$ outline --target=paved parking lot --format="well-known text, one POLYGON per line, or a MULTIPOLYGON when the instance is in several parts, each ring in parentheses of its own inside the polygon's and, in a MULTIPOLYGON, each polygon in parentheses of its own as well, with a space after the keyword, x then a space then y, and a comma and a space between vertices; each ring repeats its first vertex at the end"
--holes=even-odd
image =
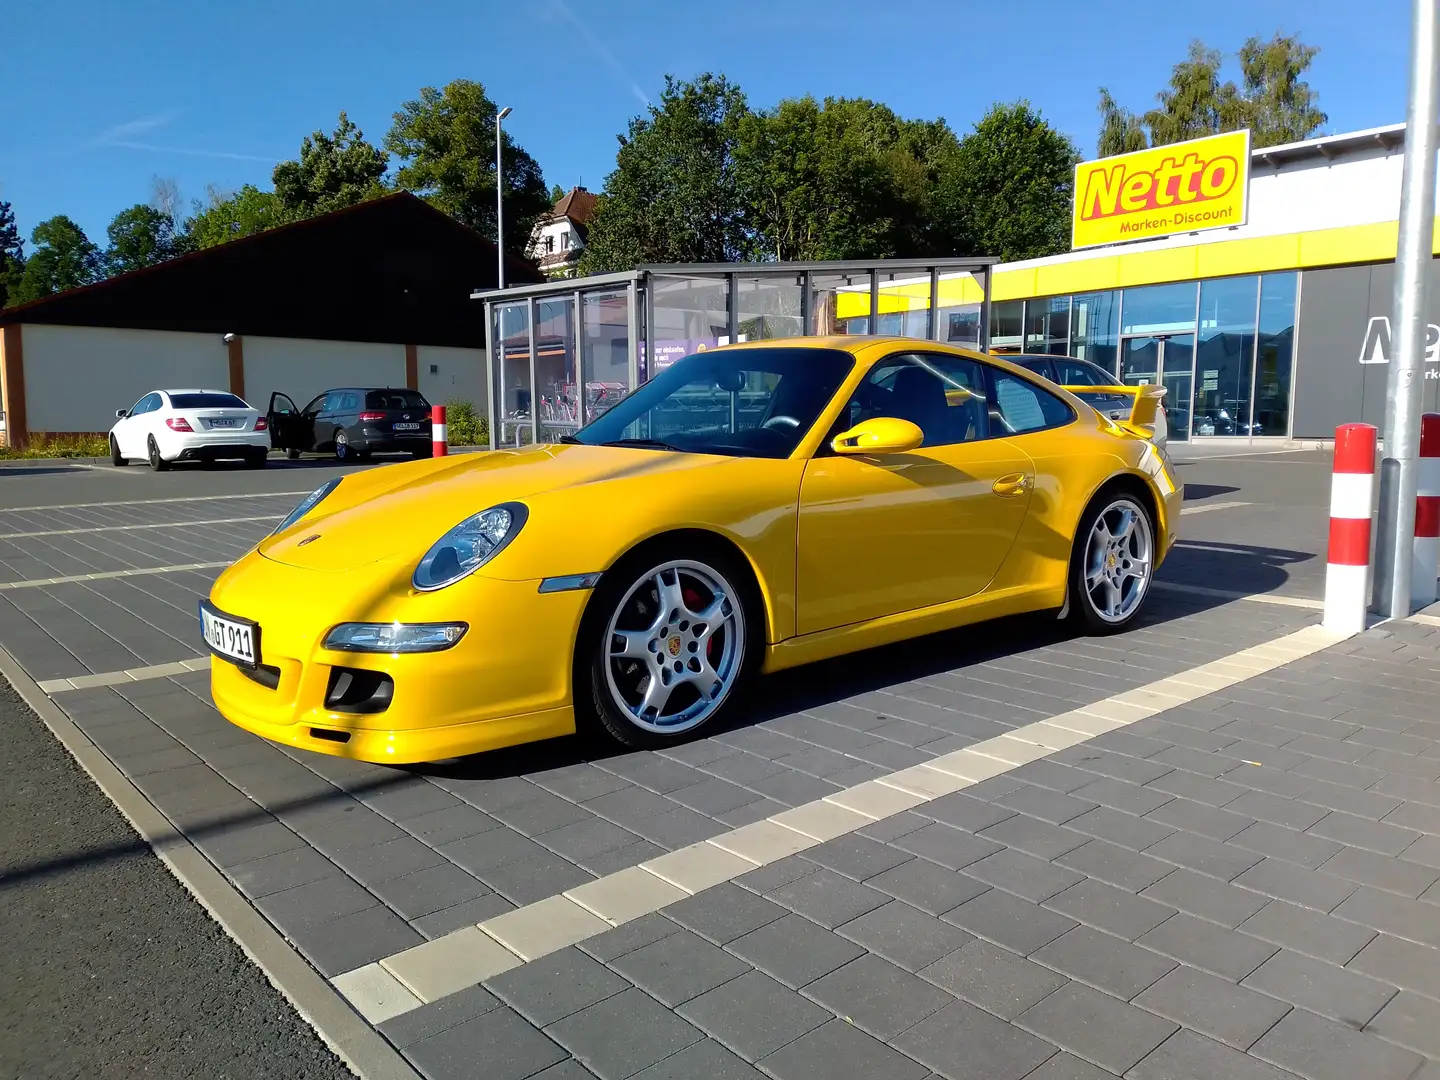
POLYGON ((216 574, 331 472, 326 466, 273 467, 264 473, 79 469, 0 471, 0 642, 96 746, 425 1077, 515 1077, 926 1077, 1058 1080, 1103 1077, 1412 1078, 1440 1047, 1440 724, 1433 719, 1440 625, 1408 622, 1334 646, 1315 632, 1329 487, 1324 454, 1187 459, 1186 541, 1167 565, 1143 627, 1116 639, 1076 639, 1034 618, 930 639, 767 680, 744 724, 663 753, 620 753, 573 738, 420 769, 387 769, 273 747, 223 722, 209 702, 194 607, 216 574))

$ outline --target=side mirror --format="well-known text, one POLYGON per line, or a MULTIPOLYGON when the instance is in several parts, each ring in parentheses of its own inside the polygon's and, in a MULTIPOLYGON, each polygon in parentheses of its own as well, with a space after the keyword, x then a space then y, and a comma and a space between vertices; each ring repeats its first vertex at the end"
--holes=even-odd
POLYGON ((128 410, 124 409, 118 409, 115 413, 116 418, 121 419, 125 418, 129 415, 128 410))
POLYGON ((873 455, 903 453, 920 447, 924 440, 924 434, 918 426, 907 420, 881 417, 868 420, 835 437, 830 446, 835 453, 845 455, 873 455))

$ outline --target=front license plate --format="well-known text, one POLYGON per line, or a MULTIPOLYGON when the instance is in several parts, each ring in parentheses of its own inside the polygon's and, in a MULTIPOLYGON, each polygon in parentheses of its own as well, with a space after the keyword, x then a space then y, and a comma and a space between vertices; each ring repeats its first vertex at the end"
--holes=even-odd
POLYGON ((256 667, 259 661, 259 627, 256 623, 219 615, 203 605, 200 610, 203 637, 212 652, 226 659, 247 667, 256 667))
POLYGON ((392 428, 397 431, 411 431, 418 430, 420 426, 418 423, 395 423, 392 428))

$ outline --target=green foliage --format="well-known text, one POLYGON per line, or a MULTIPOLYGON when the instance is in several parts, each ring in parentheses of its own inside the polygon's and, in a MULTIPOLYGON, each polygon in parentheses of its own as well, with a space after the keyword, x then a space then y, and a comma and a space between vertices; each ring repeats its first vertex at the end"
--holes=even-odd
POLYGON ((188 241, 176 228, 175 221, 168 215, 149 205, 138 204, 118 213, 107 228, 108 248, 104 256, 106 270, 112 275, 129 272, 162 262, 186 250, 188 241))
POLYGON ((473 403, 466 401, 452 400, 446 403, 446 427, 449 444, 459 446, 489 446, 488 417, 478 416, 473 403))
POLYGON ((103 259, 97 248, 74 221, 63 215, 57 215, 39 224, 30 236, 34 248, 17 282, 10 285, 10 304, 20 304, 91 283, 103 276, 103 259))
POLYGON ((1118 105, 1107 89, 1101 87, 1098 110, 1102 117, 1097 149, 1098 156, 1105 157, 1147 149, 1148 140, 1142 120, 1130 111, 1118 105))
POLYGON ((261 232, 286 223, 290 218, 276 194, 246 184, 237 193, 226 195, 212 188, 207 205, 199 209, 186 224, 187 241, 196 249, 202 249, 261 232))
POLYGON ((109 457, 108 436, 96 433, 54 437, 41 433, 31 433, 24 447, 0 446, 0 459, 88 458, 109 457))
POLYGON ((1309 138, 1327 122, 1328 116, 1317 107, 1318 93, 1299 77, 1309 68, 1319 48, 1306 46, 1295 37, 1277 34, 1269 42, 1263 42, 1257 37, 1249 38, 1238 54, 1242 70, 1242 96, 1247 112, 1243 126, 1250 126, 1255 146, 1272 146, 1309 138))
POLYGON ((728 261, 742 259, 751 252, 751 237, 745 220, 736 151, 741 125, 750 112, 744 94, 724 77, 707 73, 690 82, 668 76, 659 106, 649 106, 648 115, 632 119, 626 135, 620 136, 616 167, 609 177, 590 224, 581 264, 581 273, 634 268, 638 263, 728 261))
POLYGON ((365 139, 362 131, 341 111, 333 134, 327 135, 317 130, 302 141, 298 160, 280 162, 273 171, 272 178, 276 197, 288 218, 296 220, 327 213, 382 195, 386 190, 383 181, 387 167, 387 156, 365 139))
POLYGON ((17 284, 24 267, 24 242, 17 227, 12 206, 8 202, 0 201, 0 310, 7 306, 7 299, 10 288, 17 284))
MULTIPOLYGON (((442 88, 424 87, 418 99, 407 102, 394 115, 394 122, 385 139, 384 147, 401 162, 395 178, 398 187, 415 193, 474 230, 493 237, 496 228, 495 123, 497 108, 480 83, 456 79, 442 88)), ((504 132, 503 136, 504 228, 506 249, 523 257, 537 217, 549 211, 553 203, 537 162, 504 132)))
POLYGON ((566 194, 565 190, 558 183, 551 186, 550 195, 552 206, 560 201, 566 194))

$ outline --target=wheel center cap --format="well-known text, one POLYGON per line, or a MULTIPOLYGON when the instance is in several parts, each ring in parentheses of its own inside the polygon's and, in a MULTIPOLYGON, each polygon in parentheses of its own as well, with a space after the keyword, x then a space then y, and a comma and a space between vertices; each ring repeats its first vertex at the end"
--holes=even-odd
POLYGON ((1116 554, 1112 551, 1107 554, 1106 559, 1106 565, 1107 569, 1114 569, 1118 561, 1116 554))
POLYGON ((682 638, 678 635, 673 635, 667 639, 665 648, 670 657, 675 658, 680 655, 682 648, 682 638))

